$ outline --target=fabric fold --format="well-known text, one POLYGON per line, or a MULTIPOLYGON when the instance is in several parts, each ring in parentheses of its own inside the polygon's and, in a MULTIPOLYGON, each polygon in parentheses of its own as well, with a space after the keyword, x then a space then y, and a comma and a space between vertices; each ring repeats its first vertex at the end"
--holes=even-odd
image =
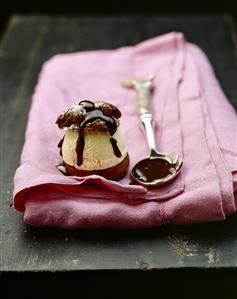
POLYGON ((173 32, 141 43, 133 47, 125 47, 115 50, 95 51, 57 55, 44 64, 34 93, 26 131, 25 142, 21 158, 21 164, 14 177, 14 207, 24 213, 24 221, 35 226, 54 226, 67 228, 82 227, 148 227, 162 225, 168 223, 181 224, 221 220, 225 219, 225 215, 234 213, 236 209, 234 192, 237 188, 235 178, 237 167, 237 122, 236 113, 223 94, 212 69, 205 55, 198 47, 187 42, 182 34, 173 32), (129 172, 125 178, 117 182, 110 181, 96 175, 85 177, 63 176, 54 166, 61 162, 56 145, 61 138, 60 132, 54 123, 57 115, 67 107, 85 98, 106 100, 118 106, 122 112, 121 125, 125 134, 131 162, 129 171, 136 162, 147 156, 149 152, 145 140, 144 134, 140 126, 136 105, 136 96, 133 90, 123 88, 121 83, 124 78, 135 77, 146 77, 152 72, 155 76, 155 88, 152 99, 152 108, 156 125, 155 138, 160 151, 177 153, 184 158, 183 168, 177 179, 162 187, 150 189, 137 185, 130 185, 129 172))

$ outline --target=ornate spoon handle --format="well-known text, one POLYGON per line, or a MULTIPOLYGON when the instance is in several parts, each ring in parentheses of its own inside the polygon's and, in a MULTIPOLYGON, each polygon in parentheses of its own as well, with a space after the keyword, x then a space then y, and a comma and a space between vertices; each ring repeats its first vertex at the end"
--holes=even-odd
POLYGON ((154 81, 154 75, 150 75, 147 80, 130 79, 126 80, 123 82, 124 86, 128 87, 133 88, 136 90, 137 94, 137 100, 138 108, 140 119, 144 127, 149 147, 151 152, 150 156, 159 156, 159 154, 156 148, 154 133, 154 123, 152 115, 150 108, 150 100, 152 91, 154 88, 153 79, 154 81))

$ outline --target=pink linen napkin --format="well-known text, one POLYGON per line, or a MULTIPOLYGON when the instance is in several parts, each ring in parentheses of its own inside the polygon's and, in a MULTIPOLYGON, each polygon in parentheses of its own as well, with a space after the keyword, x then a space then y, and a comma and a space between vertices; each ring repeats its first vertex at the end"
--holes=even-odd
POLYGON ((187 42, 181 33, 171 33, 141 43, 132 47, 125 47, 114 50, 95 51, 56 55, 44 64, 33 97, 26 133, 25 142, 21 158, 21 165, 16 171, 14 179, 14 208, 24 213, 24 221, 35 226, 54 226, 66 228, 87 227, 150 227, 169 223, 180 224, 224 220, 226 215, 236 212, 237 186, 237 118, 235 112, 228 102, 219 85, 212 69, 204 53, 196 46, 187 42), (96 175, 86 177, 64 176, 54 167, 62 161, 57 146, 63 134, 55 124, 56 117, 67 107, 83 99, 104 100, 115 104, 122 111, 121 126, 124 131, 130 157, 130 170, 137 161, 147 156, 149 152, 136 110, 136 96, 134 91, 124 88, 121 83, 124 78, 139 77, 146 77, 151 73, 155 74, 155 88, 152 100, 152 107, 156 124, 156 142, 160 150, 180 154, 184 160, 183 168, 177 179, 162 187, 150 189, 137 185, 130 185, 129 172, 125 178, 117 182, 107 180, 96 175))

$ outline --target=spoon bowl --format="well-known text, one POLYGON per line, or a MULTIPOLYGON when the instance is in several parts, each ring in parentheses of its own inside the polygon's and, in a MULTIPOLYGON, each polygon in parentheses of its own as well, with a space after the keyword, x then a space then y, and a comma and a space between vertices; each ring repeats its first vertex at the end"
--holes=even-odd
POLYGON ((181 158, 177 155, 167 154, 161 154, 163 155, 151 156, 140 161, 136 163, 131 172, 131 176, 132 180, 137 182, 142 185, 147 186, 151 186, 156 187, 163 184, 167 183, 175 178, 181 169, 183 162, 181 158))

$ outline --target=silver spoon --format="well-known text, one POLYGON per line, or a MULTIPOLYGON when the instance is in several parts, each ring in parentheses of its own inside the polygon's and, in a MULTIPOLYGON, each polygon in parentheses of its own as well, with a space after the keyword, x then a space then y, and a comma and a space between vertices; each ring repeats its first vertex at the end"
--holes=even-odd
POLYGON ((175 154, 167 153, 160 153, 156 148, 154 133, 153 128, 154 123, 151 111, 150 110, 149 104, 152 90, 154 89, 154 75, 150 75, 147 80, 130 79, 124 80, 122 84, 126 87, 133 88, 137 91, 137 98, 138 108, 140 116, 140 120, 144 127, 149 147, 150 147, 150 156, 138 162, 133 168, 131 172, 131 176, 133 180, 142 185, 147 186, 158 186, 168 182, 175 178, 180 171, 183 163, 182 159, 179 155, 175 154))

